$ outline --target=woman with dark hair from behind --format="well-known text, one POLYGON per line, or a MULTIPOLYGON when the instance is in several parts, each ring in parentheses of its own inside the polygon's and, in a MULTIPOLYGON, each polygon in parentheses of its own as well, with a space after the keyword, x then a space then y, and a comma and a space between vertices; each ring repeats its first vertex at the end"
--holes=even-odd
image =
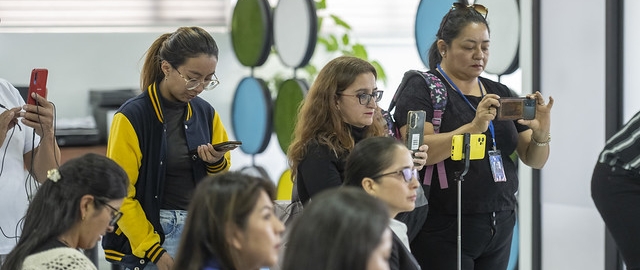
POLYGON ((271 267, 277 264, 282 234, 284 230, 284 225, 275 214, 273 202, 275 198, 275 186, 271 181, 237 172, 230 172, 208 177, 200 182, 192 199, 189 208, 185 226, 173 269, 190 270, 255 270, 261 267, 271 267))
POLYGON ((63 266, 67 269, 96 269, 95 265, 78 249, 88 249, 94 247, 105 232, 113 230, 114 225, 122 215, 119 209, 127 192, 128 180, 126 173, 118 164, 106 157, 94 154, 87 155, 70 160, 57 169, 49 170, 46 181, 40 187, 28 209, 25 217, 23 231, 17 246, 11 251, 1 270, 32 269, 63 269, 56 267, 63 266))
POLYGON ((281 270, 323 270, 338 269, 361 270, 382 270, 389 269, 388 261, 391 251, 392 239, 392 233, 389 227, 389 221, 388 210, 385 204, 362 191, 352 187, 344 187, 336 189, 331 189, 321 192, 315 196, 305 208, 302 214, 295 220, 289 236, 281 270))
POLYGON ((400 141, 390 137, 371 137, 363 140, 357 144, 347 158, 344 185, 361 188, 367 193, 385 203, 389 209, 388 216, 390 220, 390 227, 393 232, 393 246, 391 256, 389 260, 390 270, 416 270, 421 269, 416 260, 410 252, 409 241, 407 233, 407 226, 393 217, 402 212, 412 211, 415 207, 417 191, 420 185, 417 179, 417 172, 412 159, 412 152, 400 141))

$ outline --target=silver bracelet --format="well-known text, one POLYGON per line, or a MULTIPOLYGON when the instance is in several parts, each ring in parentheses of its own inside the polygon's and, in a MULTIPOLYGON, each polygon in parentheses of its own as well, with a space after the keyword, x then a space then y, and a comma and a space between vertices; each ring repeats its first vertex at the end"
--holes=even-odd
POLYGON ((551 136, 549 132, 546 142, 539 142, 535 140, 533 134, 531 136, 531 140, 536 146, 540 146, 540 147, 549 145, 550 140, 551 142, 551 136))

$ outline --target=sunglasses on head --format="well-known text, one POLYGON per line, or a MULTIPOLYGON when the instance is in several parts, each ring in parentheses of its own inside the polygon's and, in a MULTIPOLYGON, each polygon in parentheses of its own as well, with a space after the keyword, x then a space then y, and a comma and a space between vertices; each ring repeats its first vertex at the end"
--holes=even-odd
POLYGON ((474 11, 481 15, 486 21, 487 13, 488 15, 488 10, 489 9, 484 6, 479 4, 467 5, 464 4, 459 2, 453 2, 452 6, 445 16, 442 23, 437 35, 440 38, 442 29, 447 22, 450 15, 452 11, 457 10, 461 10, 465 9, 473 12, 474 11))
POLYGON ((459 2, 454 2, 450 10, 451 11, 455 9, 462 9, 466 8, 468 9, 472 9, 479 13, 481 15, 486 19, 488 12, 488 8, 487 8, 484 6, 479 4, 467 5, 464 4, 459 2))

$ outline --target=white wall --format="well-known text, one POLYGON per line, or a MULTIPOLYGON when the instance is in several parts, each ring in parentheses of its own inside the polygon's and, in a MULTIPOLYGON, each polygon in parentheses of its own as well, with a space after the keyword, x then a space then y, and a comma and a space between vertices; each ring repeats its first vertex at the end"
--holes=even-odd
POLYGON ((574 0, 542 0, 541 5, 541 89, 546 96, 551 95, 557 100, 552 111, 552 124, 551 131, 553 138, 550 157, 542 172, 542 269, 604 269, 604 225, 590 197, 590 183, 591 175, 598 153, 604 144, 605 86, 605 0, 584 0, 577 6, 574 0))

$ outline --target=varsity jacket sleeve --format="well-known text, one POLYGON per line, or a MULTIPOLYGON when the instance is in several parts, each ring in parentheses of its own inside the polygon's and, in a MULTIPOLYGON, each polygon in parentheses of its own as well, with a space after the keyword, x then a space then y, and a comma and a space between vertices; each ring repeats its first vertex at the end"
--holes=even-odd
MULTIPOLYGON (((229 140, 226 130, 220 118, 218 113, 214 113, 212 128, 211 135, 212 133, 211 144, 215 144, 227 141, 229 140)), ((224 158, 223 158, 216 162, 211 164, 207 164, 207 173, 210 174, 218 173, 224 171, 228 171, 231 165, 230 150, 224 154, 224 158)))
POLYGON ((154 230, 153 226, 146 218, 145 214, 139 201, 135 199, 136 191, 135 185, 137 181, 142 158, 142 154, 139 145, 138 137, 131 123, 123 113, 116 113, 113 118, 107 148, 107 157, 111 158, 124 169, 129 178, 129 183, 127 196, 124 200, 120 210, 123 214, 122 218, 118 221, 119 230, 126 235, 131 245, 133 255, 140 258, 147 258, 153 262, 157 262, 161 256, 165 251, 160 244, 160 237, 154 230))

